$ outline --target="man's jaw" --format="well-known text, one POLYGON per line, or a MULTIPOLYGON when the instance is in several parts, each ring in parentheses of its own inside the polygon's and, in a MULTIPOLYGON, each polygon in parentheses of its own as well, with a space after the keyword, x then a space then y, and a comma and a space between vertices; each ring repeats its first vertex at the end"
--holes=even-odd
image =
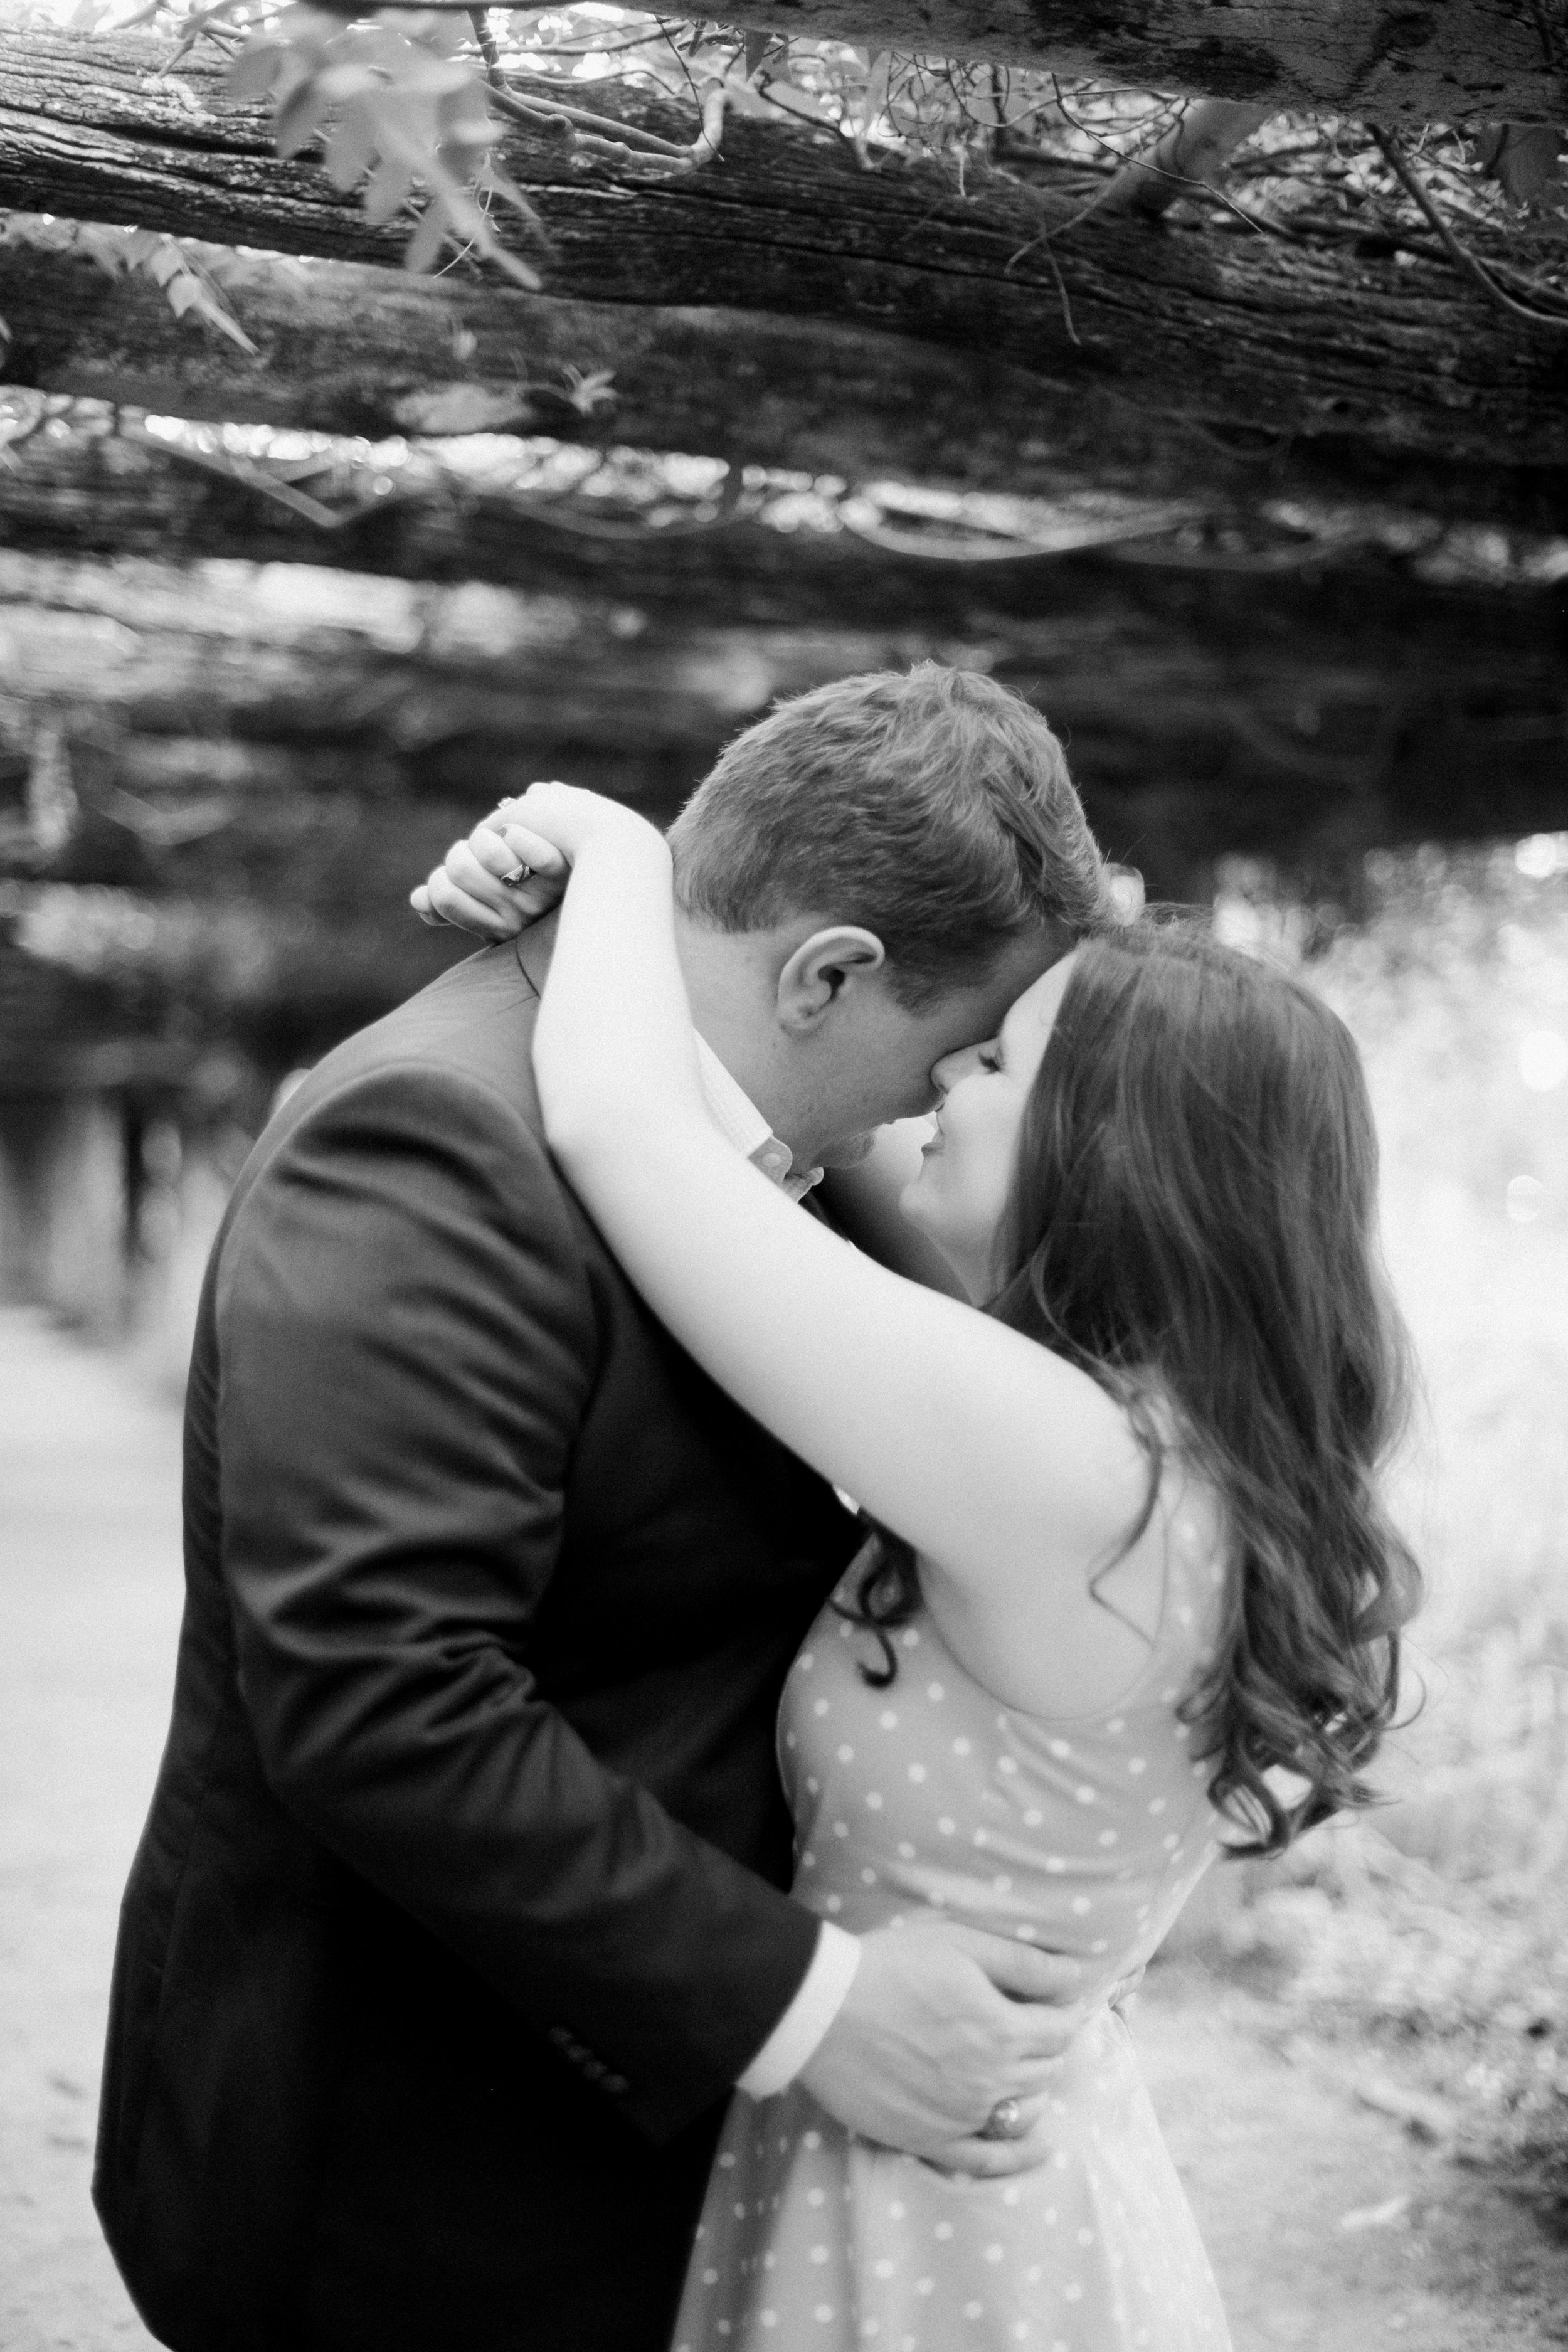
POLYGON ((876 1130, 868 1131, 837 1139, 822 1148, 815 1157, 826 1168, 846 1169, 858 1165, 869 1156, 876 1145, 876 1130))

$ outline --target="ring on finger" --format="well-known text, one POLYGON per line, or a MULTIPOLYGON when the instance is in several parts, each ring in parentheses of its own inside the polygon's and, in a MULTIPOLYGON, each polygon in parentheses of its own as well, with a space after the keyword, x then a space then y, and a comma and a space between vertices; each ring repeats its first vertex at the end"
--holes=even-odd
POLYGON ((983 2139, 1004 2140, 1021 2137, 1025 2128, 1021 2103, 1016 2097, 1008 2096, 998 2101, 994 2106, 979 2135, 983 2139))
POLYGON ((502 887, 510 890, 520 890, 532 878, 533 869, 527 862, 520 862, 511 871, 499 877, 502 887))

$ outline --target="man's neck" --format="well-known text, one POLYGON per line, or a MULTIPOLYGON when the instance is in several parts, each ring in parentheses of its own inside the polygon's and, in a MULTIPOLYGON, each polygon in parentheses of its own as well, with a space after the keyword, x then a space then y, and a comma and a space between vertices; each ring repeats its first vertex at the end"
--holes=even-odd
MULTIPOLYGON (((775 1133, 793 1145, 778 1080, 769 1050, 771 1024, 767 1018, 772 965, 756 935, 725 933, 693 922, 677 909, 677 948, 696 1030, 775 1133)), ((531 984, 542 992, 558 931, 559 917, 552 913, 521 934, 516 943, 519 963, 531 984)))
POLYGON ((773 1016, 777 959, 770 934, 727 932, 695 921, 676 908, 676 945, 696 1029, 777 1135, 795 1148, 790 1095, 782 1064, 784 1041, 773 1016))

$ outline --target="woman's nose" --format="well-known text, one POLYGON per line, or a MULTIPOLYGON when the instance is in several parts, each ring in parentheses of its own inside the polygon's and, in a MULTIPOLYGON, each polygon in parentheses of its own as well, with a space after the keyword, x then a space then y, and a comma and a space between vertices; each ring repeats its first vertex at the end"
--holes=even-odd
POLYGON ((977 1044, 955 1050, 934 1064, 931 1073, 931 1082, 939 1096, 944 1097, 962 1078, 976 1066, 982 1047, 977 1044))

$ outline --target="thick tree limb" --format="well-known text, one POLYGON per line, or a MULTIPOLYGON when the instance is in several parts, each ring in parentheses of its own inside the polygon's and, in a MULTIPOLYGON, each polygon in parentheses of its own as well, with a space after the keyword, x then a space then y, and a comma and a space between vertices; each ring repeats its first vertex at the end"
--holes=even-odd
MULTIPOLYGON (((1347 492, 1422 467, 1475 483, 1478 512, 1508 476, 1518 485, 1568 464, 1568 361, 1500 315, 1488 315, 1446 267, 1251 235, 1153 231, 1141 222, 1089 224, 1042 252, 1039 231, 1064 213, 998 173, 984 174, 966 200, 936 165, 894 164, 868 174, 846 141, 790 127, 732 123, 721 166, 654 183, 601 155, 572 161, 553 140, 520 135, 506 145, 506 166, 538 199, 552 240, 542 265, 549 294, 595 302, 718 305, 780 316, 808 315, 937 341, 1027 370, 1040 384, 1039 439, 1068 460, 1187 436, 1238 434, 1277 482, 1315 464, 1347 492)), ((399 257, 401 234, 374 226, 309 163, 279 163, 258 113, 226 111, 212 76, 183 72, 188 100, 144 76, 147 47, 27 35, 13 36, 0 75, 0 201, 275 248, 377 262, 399 257)), ((668 131, 688 128, 673 108, 622 95, 600 101, 626 119, 668 131)), ((1503 509, 1544 521, 1558 511, 1556 486, 1534 481, 1503 509)))
MULTIPOLYGON (((261 424, 368 436, 489 430, 680 451, 857 480, 877 473, 1023 492, 1050 490, 1082 479, 1073 446, 1045 432, 1051 397, 1025 368, 878 331, 755 311, 571 300, 345 263, 284 264, 265 255, 200 247, 259 351, 251 362, 226 339, 175 316, 145 278, 110 278, 89 258, 0 240, 0 312, 11 332, 7 381, 197 420, 261 424)), ((1189 431, 1142 432, 1125 425, 1098 470, 1106 487, 1161 481, 1161 496, 1187 487, 1202 446, 1189 431)), ((1216 488, 1247 494, 1256 467, 1204 450, 1202 469, 1216 488)), ((1489 514, 1499 501, 1477 486, 1489 514)))
POLYGON ((1443 0, 1425 7, 1393 0, 1231 0, 1222 8, 1209 0, 746 0, 736 22, 773 30, 958 58, 1054 68, 1059 73, 1263 104, 1271 111, 1339 111, 1414 122, 1463 119, 1488 110, 1518 121, 1561 121, 1566 100, 1560 58, 1550 57, 1534 10, 1522 0, 1443 0))

